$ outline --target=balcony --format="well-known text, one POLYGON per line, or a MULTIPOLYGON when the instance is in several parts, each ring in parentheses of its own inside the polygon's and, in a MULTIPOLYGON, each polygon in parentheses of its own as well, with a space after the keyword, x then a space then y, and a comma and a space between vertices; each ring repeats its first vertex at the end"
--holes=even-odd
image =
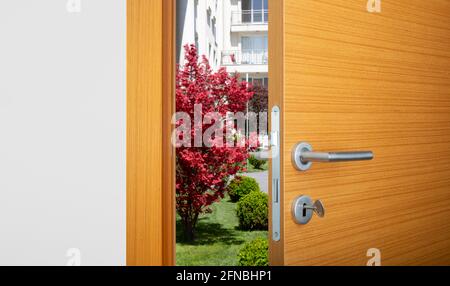
POLYGON ((245 50, 241 51, 237 50, 235 51, 222 51, 222 65, 225 66, 248 65, 268 65, 268 50, 245 50))
POLYGON ((259 31, 267 31, 268 27, 268 19, 269 17, 268 10, 245 10, 239 11, 232 12, 231 27, 231 32, 238 32, 259 31))

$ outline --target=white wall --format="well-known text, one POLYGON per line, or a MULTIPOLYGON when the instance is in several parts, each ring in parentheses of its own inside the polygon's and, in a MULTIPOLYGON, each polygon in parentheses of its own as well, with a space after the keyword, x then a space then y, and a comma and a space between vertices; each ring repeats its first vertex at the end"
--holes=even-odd
POLYGON ((71 257, 66 257, 68 249, 75 248, 81 250, 81 265, 125 265, 126 231, 125 147, 126 141, 126 0, 82 0, 82 13, 68 13, 65 0, 1 0, 0 5, 0 265, 66 265, 71 257))
POLYGON ((195 42, 196 25, 195 4, 195 0, 177 0, 176 22, 177 32, 177 63, 183 60, 185 55, 184 50, 184 45, 189 44, 194 44, 195 42))

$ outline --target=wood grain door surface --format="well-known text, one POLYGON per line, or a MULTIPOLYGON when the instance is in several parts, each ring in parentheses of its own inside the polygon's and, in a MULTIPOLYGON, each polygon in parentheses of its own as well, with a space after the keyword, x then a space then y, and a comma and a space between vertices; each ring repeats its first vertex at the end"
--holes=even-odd
POLYGON ((283 113, 282 160, 283 238, 281 242, 271 244, 271 264, 298 265, 367 265, 367 251, 372 248, 380 249, 382 265, 450 265, 450 0, 412 0, 382 1, 382 13, 369 13, 366 8, 367 0, 271 0, 270 5, 270 51, 271 103, 280 105, 283 113), (335 163, 315 163, 310 171, 304 172, 295 171, 291 161, 291 149, 300 141, 310 142, 316 151, 340 151, 373 150, 376 159, 369 162, 335 163), (327 212, 325 218, 314 217, 308 225, 298 226, 291 217, 291 202, 300 194, 323 200, 327 212))

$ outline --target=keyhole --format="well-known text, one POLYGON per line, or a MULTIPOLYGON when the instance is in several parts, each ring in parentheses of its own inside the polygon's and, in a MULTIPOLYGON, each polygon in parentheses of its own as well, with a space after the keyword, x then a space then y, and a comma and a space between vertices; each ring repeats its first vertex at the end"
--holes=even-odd
POLYGON ((307 204, 305 204, 307 203, 303 204, 303 214, 302 212, 303 217, 306 217, 307 215, 307 209, 306 208, 307 204))

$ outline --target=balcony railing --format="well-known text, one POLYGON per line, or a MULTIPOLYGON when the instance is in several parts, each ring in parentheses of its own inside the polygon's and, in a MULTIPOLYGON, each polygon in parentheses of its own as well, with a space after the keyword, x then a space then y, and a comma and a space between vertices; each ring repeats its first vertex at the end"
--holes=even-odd
POLYGON ((231 21, 232 25, 243 25, 262 24, 266 24, 268 23, 269 13, 268 15, 268 10, 244 10, 242 11, 232 12, 232 19, 231 21))
POLYGON ((237 65, 268 65, 268 50, 244 50, 242 51, 222 51, 222 65, 226 66, 237 65))

